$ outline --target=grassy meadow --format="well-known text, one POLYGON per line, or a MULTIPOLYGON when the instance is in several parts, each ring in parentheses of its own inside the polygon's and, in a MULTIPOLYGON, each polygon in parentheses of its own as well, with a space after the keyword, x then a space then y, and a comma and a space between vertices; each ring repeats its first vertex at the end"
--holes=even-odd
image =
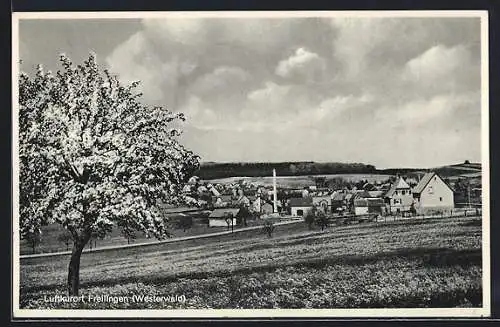
POLYGON ((23 259, 20 268, 20 308, 148 308, 152 309, 171 308, 355 308, 402 307, 479 307, 482 301, 481 262, 481 219, 472 217, 461 218, 427 219, 341 226, 332 226, 324 231, 307 229, 303 222, 278 227, 273 237, 269 238, 259 230, 249 231, 207 239, 190 240, 176 243, 153 245, 141 248, 130 248, 82 254, 81 273, 81 294, 120 296, 131 296, 135 294, 165 296, 178 294, 185 296, 186 302, 112 303, 46 303, 43 296, 64 295, 69 256, 23 259))

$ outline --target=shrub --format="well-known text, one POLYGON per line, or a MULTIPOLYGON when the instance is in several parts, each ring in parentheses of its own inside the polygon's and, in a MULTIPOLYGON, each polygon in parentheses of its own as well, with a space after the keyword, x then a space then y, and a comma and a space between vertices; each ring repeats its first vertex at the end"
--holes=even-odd
POLYGON ((264 222, 263 231, 269 236, 267 237, 271 238, 275 229, 275 228, 274 224, 272 220, 267 220, 264 222))
POLYGON ((305 215, 304 220, 307 225, 309 230, 312 230, 315 218, 314 219, 314 214, 313 212, 309 212, 305 215))
POLYGON ((317 225, 323 230, 329 226, 329 219, 324 212, 319 212, 315 220, 316 225, 317 225))

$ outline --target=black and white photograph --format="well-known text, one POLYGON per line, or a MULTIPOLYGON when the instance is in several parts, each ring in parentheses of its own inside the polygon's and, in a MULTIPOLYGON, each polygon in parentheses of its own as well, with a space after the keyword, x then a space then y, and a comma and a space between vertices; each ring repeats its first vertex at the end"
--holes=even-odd
POLYGON ((13 291, 14 317, 41 318, 80 317, 489 317, 490 309, 488 59, 488 13, 484 11, 338 11, 180 12, 64 12, 12 13, 13 116, 13 291))

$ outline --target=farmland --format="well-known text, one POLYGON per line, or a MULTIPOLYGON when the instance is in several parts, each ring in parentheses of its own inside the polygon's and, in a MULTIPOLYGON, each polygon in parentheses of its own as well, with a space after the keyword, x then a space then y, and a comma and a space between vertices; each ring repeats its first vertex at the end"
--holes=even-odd
MULTIPOLYGON (((325 175, 303 176, 277 176, 277 186, 281 188, 300 188, 315 185, 315 177, 340 178, 350 182, 355 182, 361 180, 366 180, 371 183, 379 181, 379 182, 387 180, 392 175, 378 174, 329 174, 325 175)), ((268 186, 272 186, 272 176, 264 176, 262 177, 232 177, 210 180, 210 182, 215 183, 228 184, 243 180, 249 183, 255 183, 259 185, 268 186)))
POLYGON ((481 222, 478 217, 426 219, 329 227, 326 231, 310 230, 302 223, 279 226, 271 239, 258 231, 249 231, 208 239, 186 241, 168 244, 155 244, 147 247, 122 249, 83 254, 81 268, 82 294, 125 296, 140 294, 163 296, 183 295, 187 298, 185 303, 154 302, 122 303, 44 303, 44 296, 64 295, 68 256, 23 259, 20 266, 21 308, 276 308, 431 307, 479 307, 482 300, 481 271, 481 222))

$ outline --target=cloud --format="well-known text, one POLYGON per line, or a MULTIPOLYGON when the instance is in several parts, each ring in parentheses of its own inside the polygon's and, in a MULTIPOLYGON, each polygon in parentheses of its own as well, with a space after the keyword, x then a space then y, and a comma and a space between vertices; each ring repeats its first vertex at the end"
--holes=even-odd
POLYGON ((190 91, 199 95, 202 96, 208 97, 214 94, 229 94, 237 92, 241 92, 247 82, 251 80, 251 74, 239 67, 221 66, 216 68, 211 72, 197 78, 190 87, 190 91))
POLYGON ((120 80, 124 83, 129 83, 133 81, 141 81, 140 90, 144 93, 147 100, 152 103, 161 103, 168 99, 164 104, 169 105, 170 100, 173 99, 176 86, 176 81, 183 72, 189 71, 186 66, 174 60, 164 61, 160 53, 152 51, 146 51, 149 47, 148 41, 144 34, 140 33, 136 33, 126 41, 120 45, 106 58, 106 62, 111 72, 119 75, 120 80))
POLYGON ((413 83, 418 90, 426 89, 433 92, 456 91, 454 92, 474 89, 480 82, 480 69, 479 62, 474 61, 469 49, 464 45, 460 44, 452 47, 447 47, 440 44, 430 48, 418 56, 408 61, 405 66, 402 73, 402 79, 404 82, 413 83))
POLYGON ((323 59, 318 54, 309 51, 303 48, 298 48, 292 56, 279 62, 278 66, 276 68, 275 73, 283 78, 294 77, 302 78, 307 81, 308 80, 317 79, 323 72, 325 68, 323 59))
POLYGON ((437 162, 445 164, 460 159, 479 160, 480 96, 479 21, 472 19, 418 18, 252 19, 220 18, 216 19, 169 18, 142 21, 141 29, 116 48, 106 59, 111 69, 127 80, 141 80, 146 101, 171 107, 186 114, 187 120, 184 125, 186 145, 201 154, 204 160, 284 160, 361 161, 381 166, 426 166, 437 162))
POLYGON ((417 128, 423 125, 441 126, 445 127, 447 122, 451 121, 455 123, 453 119, 458 114, 462 119, 464 114, 469 113, 467 123, 475 125, 479 122, 480 112, 479 93, 456 94, 451 93, 445 94, 440 94, 428 99, 417 99, 406 102, 397 107, 391 106, 385 106, 377 110, 376 118, 376 122, 392 128, 417 128), (476 119, 472 119, 474 115, 476 119), (474 114, 471 117, 470 113, 474 114))
POLYGON ((171 43, 176 43, 188 46, 198 47, 201 45, 206 45, 209 41, 208 37, 209 31, 205 28, 208 23, 206 19, 196 18, 182 18, 171 17, 164 19, 143 19, 144 30, 149 34, 155 37, 163 40, 167 40, 171 43))

